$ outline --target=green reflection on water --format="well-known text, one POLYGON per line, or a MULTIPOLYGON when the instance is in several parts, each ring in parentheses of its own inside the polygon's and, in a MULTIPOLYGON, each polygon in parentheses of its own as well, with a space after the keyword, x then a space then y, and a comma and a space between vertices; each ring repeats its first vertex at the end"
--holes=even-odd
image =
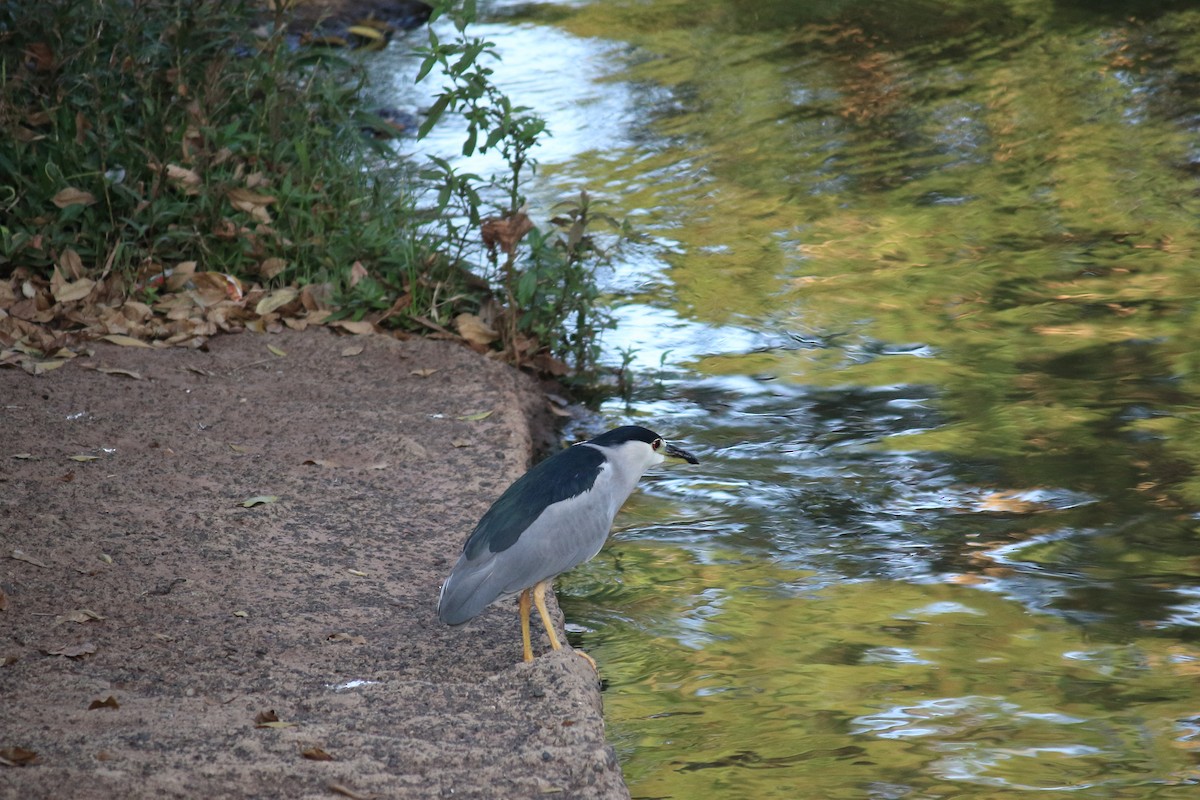
POLYGON ((607 188, 640 225, 675 242, 667 254, 675 309, 690 319, 794 333, 833 347, 716 354, 691 365, 700 374, 767 374, 816 386, 922 384, 935 387, 951 424, 892 445, 956 454, 1029 457, 1069 451, 1089 460, 1120 436, 1162 439, 1136 484, 1190 503, 1200 500, 1200 483, 1175 467, 1198 458, 1192 399, 1197 397, 1195 305, 1200 274, 1194 267, 1200 236, 1195 81, 1200 68, 1200 11, 1167 13, 1172 5, 1124 3, 1089 9, 1030 3, 907 3, 883 13, 866 4, 614 3, 589 4, 558 22, 576 33, 626 39, 637 47, 619 78, 641 88, 645 131, 653 144, 612 149, 562 168, 563 178, 607 188), (849 358, 846 348, 869 342, 916 343, 935 348, 936 359, 849 358), (1113 420, 1132 405, 1172 418, 1113 420), (1131 18, 1138 12, 1162 14, 1145 22, 1131 18))
POLYGON ((570 618, 589 623, 585 639, 610 683, 605 705, 635 797, 1006 797, 1061 788, 1086 797, 1192 797, 1200 780, 1200 568, 1194 512, 1200 505, 1200 394, 1196 313, 1200 289, 1200 13, 1188 3, 968 2, 607 1, 537 13, 574 34, 630 42, 629 56, 615 75, 639 105, 629 138, 544 170, 551 182, 588 186, 659 241, 667 274, 630 302, 667 305, 686 320, 752 329, 773 343, 752 351, 698 353, 686 366, 692 381, 744 375, 786 386, 751 419, 728 397, 709 403, 691 431, 716 449, 743 435, 775 446, 755 468, 743 455, 716 455, 712 474, 671 498, 635 502, 640 527, 566 581, 570 618), (870 398, 838 416, 858 395, 897 386, 896 400, 929 404, 938 417, 910 421, 870 398), (1066 511, 1014 491, 1082 492, 1087 501, 1066 511), (889 573, 888 533, 899 551, 923 554, 906 577, 889 573), (739 492, 778 499, 767 511, 736 497, 739 492))
POLYGON ((1049 616, 1031 617, 1023 606, 969 586, 867 581, 804 588, 809 575, 752 567, 735 553, 696 552, 664 544, 628 542, 611 547, 586 574, 570 578, 571 593, 601 592, 630 617, 589 620, 603 631, 588 638, 611 686, 604 703, 634 797, 999 797, 1025 790, 1073 789, 1088 797, 1188 797, 1200 775, 1195 754, 1200 730, 1195 683, 1200 674, 1200 648, 1149 635, 1114 644, 1091 640, 1079 627, 1049 616), (797 591, 784 596, 774 588, 783 581, 797 591), (641 576, 615 592, 622 576, 641 576))

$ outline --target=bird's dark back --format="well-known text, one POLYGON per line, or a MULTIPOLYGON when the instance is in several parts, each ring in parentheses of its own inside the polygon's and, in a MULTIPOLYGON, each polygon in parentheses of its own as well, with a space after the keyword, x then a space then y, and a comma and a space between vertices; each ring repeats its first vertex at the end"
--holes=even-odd
POLYGON ((484 549, 497 553, 511 547, 547 506, 579 495, 591 488, 603 467, 605 459, 603 452, 593 447, 583 444, 570 447, 539 463, 511 485, 484 515, 465 544, 463 550, 469 560, 483 554, 484 549))

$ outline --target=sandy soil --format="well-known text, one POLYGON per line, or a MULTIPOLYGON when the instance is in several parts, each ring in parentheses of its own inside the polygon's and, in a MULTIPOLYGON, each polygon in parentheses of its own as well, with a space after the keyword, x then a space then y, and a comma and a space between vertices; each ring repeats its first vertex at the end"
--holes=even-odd
POLYGON ((613 751, 605 741, 597 677, 583 660, 564 650, 522 665, 514 601, 456 629, 435 619, 436 591, 475 521, 506 485, 526 468, 539 439, 548 437, 544 399, 523 375, 450 343, 336 336, 319 330, 267 336, 246 333, 212 339, 208 352, 95 345, 95 353, 36 378, 12 368, 0 375, 0 758, 37 757, 26 766, 0 766, 0 796, 21 798, 304 797, 628 798, 613 751), (253 497, 278 499, 245 507, 253 497))

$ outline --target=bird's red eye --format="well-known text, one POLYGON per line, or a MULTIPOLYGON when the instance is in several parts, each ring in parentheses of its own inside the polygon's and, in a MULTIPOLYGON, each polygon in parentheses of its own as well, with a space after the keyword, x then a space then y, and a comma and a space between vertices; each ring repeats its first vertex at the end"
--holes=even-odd
POLYGON ((663 443, 663 439, 655 439, 652 445, 653 450, 657 450, 661 447, 663 443))

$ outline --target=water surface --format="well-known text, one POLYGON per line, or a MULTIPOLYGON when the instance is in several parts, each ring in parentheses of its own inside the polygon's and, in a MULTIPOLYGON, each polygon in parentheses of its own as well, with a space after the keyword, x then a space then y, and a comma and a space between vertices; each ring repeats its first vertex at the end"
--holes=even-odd
POLYGON ((565 611, 607 680, 606 715, 635 798, 1006 798, 1051 791, 1106 798, 1193 798, 1200 789, 1200 385, 1197 381, 1200 207, 1200 12, 1190 3, 957 2, 599 1, 492 6, 482 30, 506 57, 496 76, 515 99, 546 114, 552 131, 532 199, 548 206, 582 187, 644 233, 603 276, 621 327, 606 341, 611 364, 630 353, 643 381, 633 399, 605 404, 607 419, 645 423, 696 449, 704 463, 652 476, 618 519, 619 533, 598 558, 561 580, 565 611))

